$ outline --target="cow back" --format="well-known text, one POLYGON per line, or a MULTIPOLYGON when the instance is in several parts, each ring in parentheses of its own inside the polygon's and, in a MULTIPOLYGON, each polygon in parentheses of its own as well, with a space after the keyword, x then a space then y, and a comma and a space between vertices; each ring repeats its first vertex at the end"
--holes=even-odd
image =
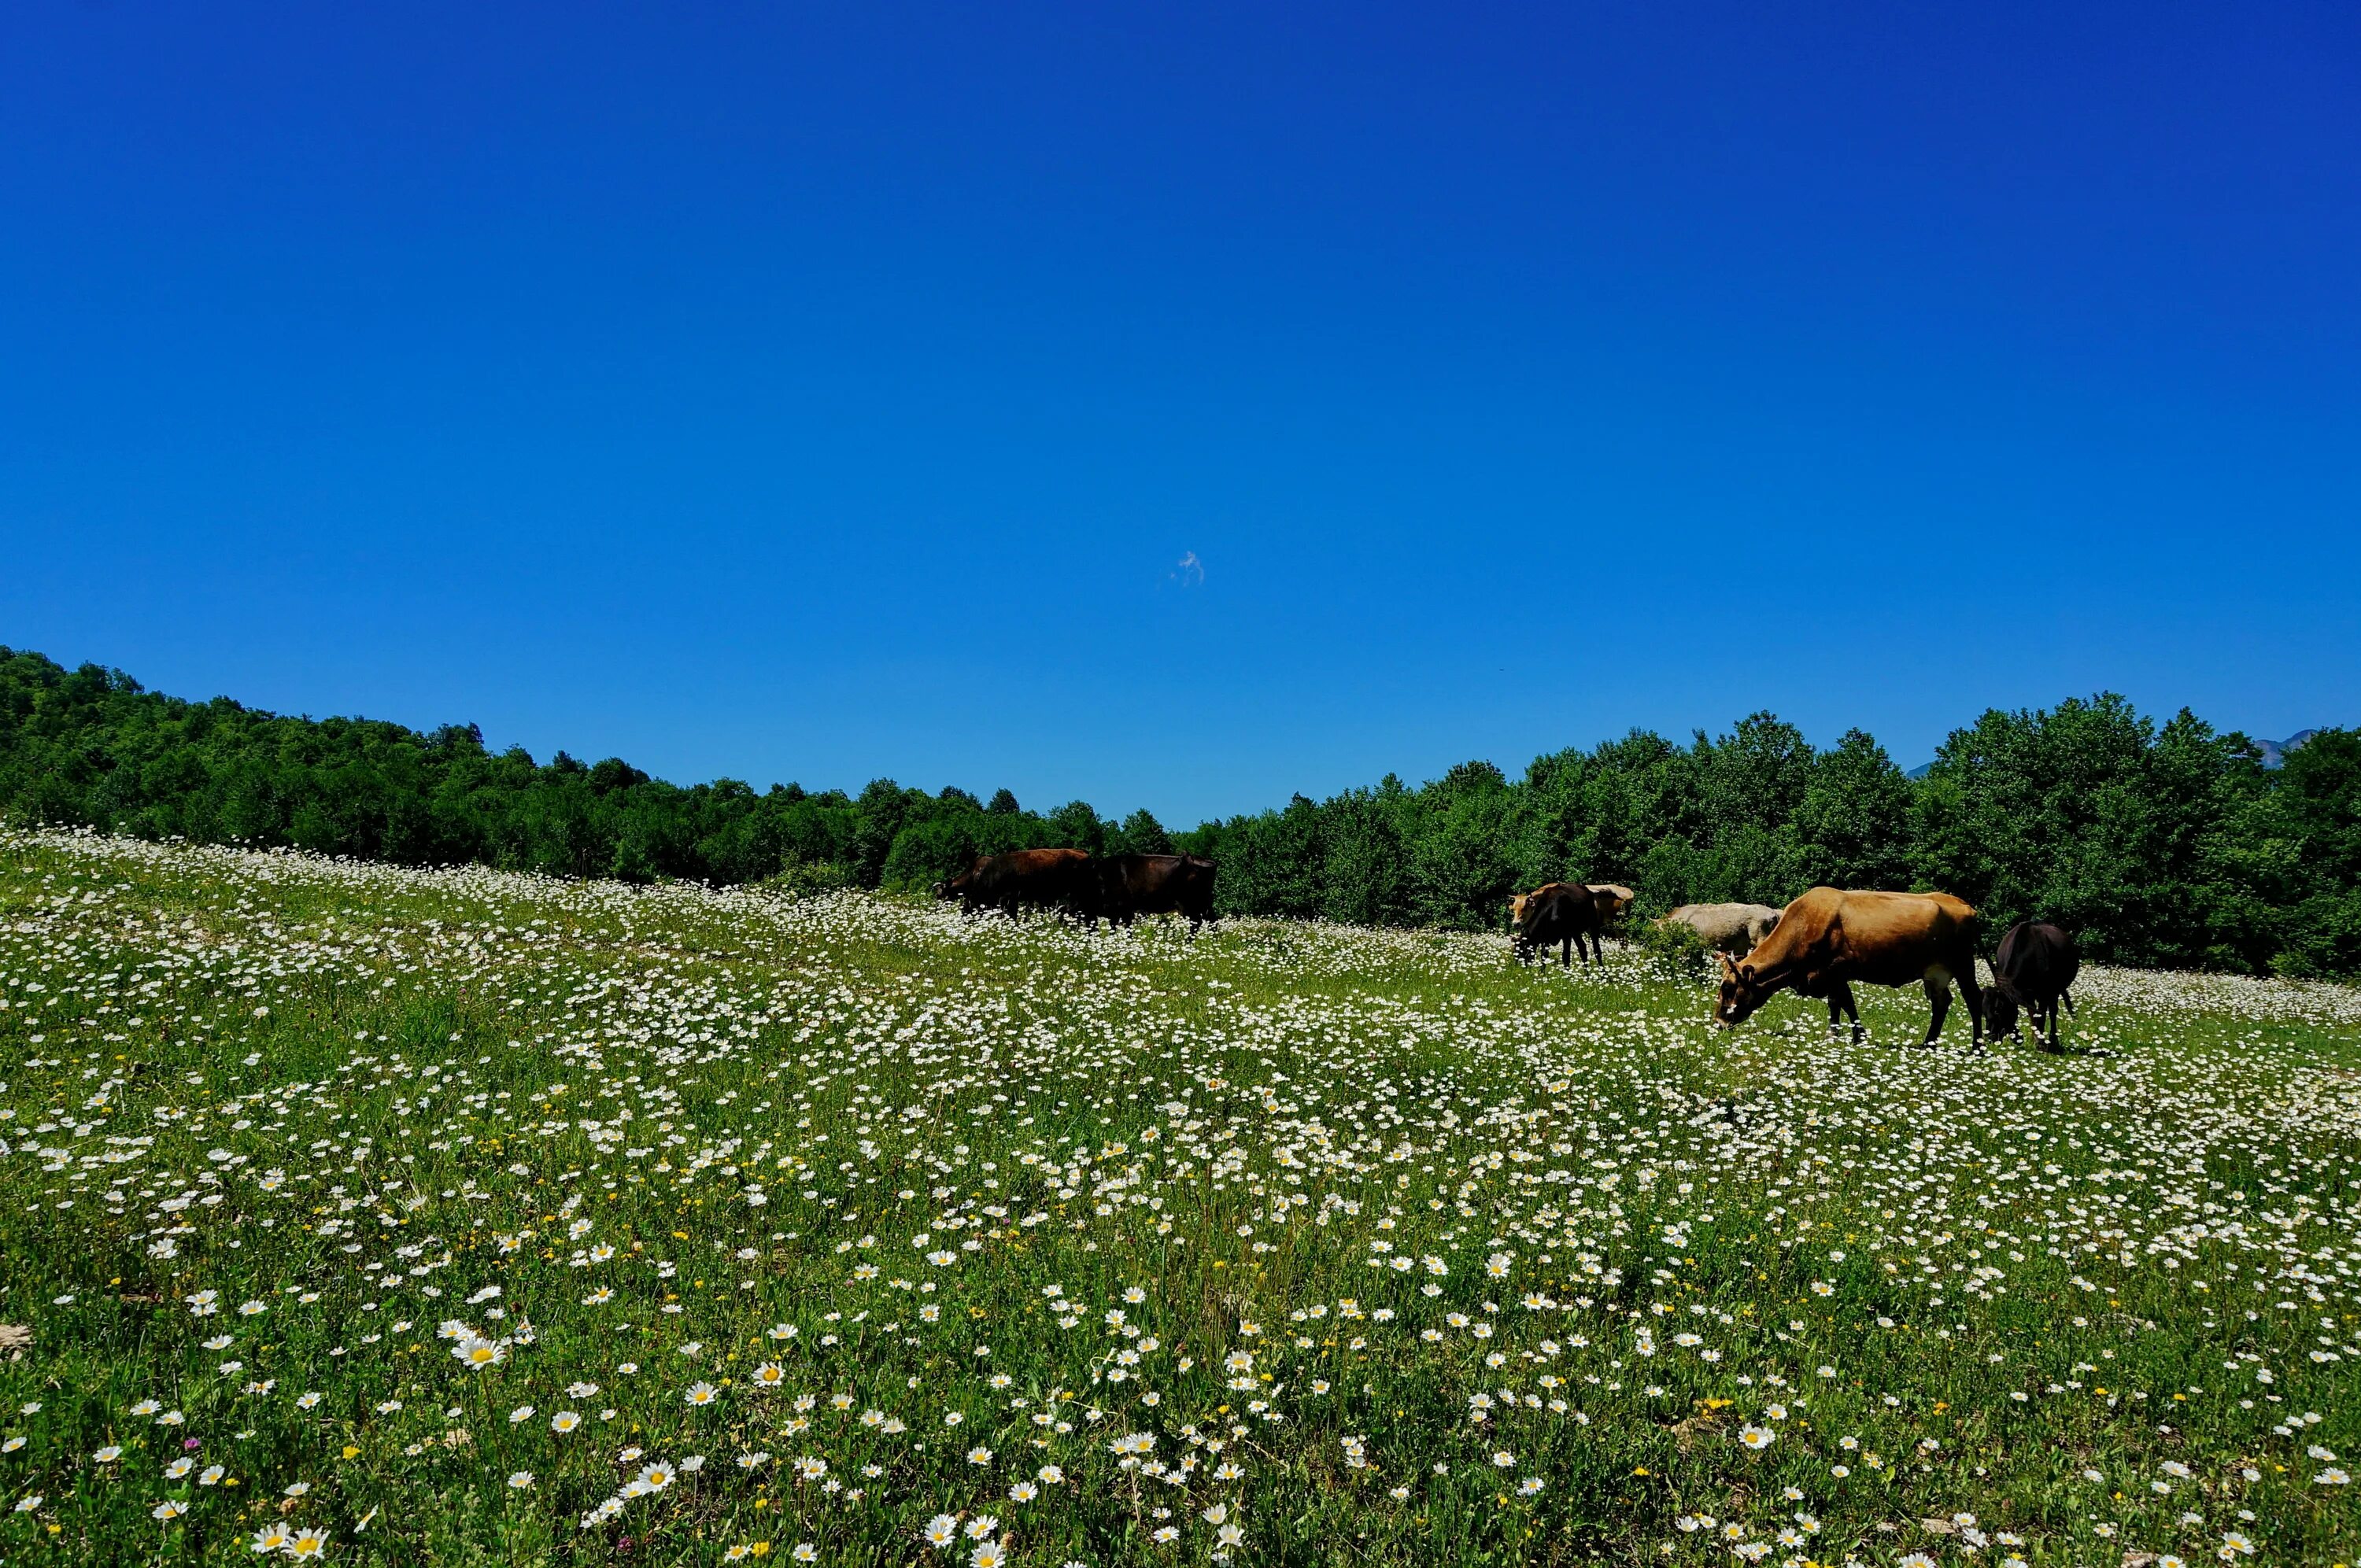
POLYGON ((2047 1002, 2070 989, 2079 973, 2079 949, 2072 937, 2058 926, 2044 922, 2022 921, 2011 927, 2003 936, 1993 959, 1993 974, 2004 987, 2028 1000, 2047 1002))
POLYGON ((1976 910, 1948 893, 1914 894, 1816 887, 1784 909, 1779 922, 1747 956, 1746 963, 1760 971, 1898 983, 1897 976, 1916 976, 1937 965, 1972 974, 1976 910))
POLYGON ((1564 940, 1576 934, 1592 935, 1601 930, 1603 920, 1598 898, 1584 884, 1551 883, 1527 895, 1517 931, 1521 939, 1540 946, 1564 940))
POLYGON ((1216 864, 1205 857, 1168 854, 1126 854, 1104 858, 1098 864, 1100 886, 1107 915, 1120 918, 1147 914, 1179 913, 1199 919, 1211 909, 1216 864))

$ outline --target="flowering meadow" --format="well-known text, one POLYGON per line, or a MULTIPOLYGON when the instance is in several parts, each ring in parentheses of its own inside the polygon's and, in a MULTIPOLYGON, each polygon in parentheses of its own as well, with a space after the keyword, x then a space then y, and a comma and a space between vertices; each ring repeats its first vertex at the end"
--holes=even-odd
POLYGON ((853 893, 795 899, 8 830, 0 847, 0 1561, 467 1563, 1082 1564, 1575 1562, 1957 1565, 2355 1563, 2361 1552, 2361 992, 2334 986, 2101 970, 2085 973, 2066 1054, 1967 1048, 1963 1017, 1928 1051, 1918 993, 1862 992, 1869 1042, 1829 1037, 1819 1005, 1784 997, 1739 1032, 1716 1030, 1704 984, 1612 948, 1603 971, 1516 968, 1502 938, 1256 921, 1091 931, 853 893))

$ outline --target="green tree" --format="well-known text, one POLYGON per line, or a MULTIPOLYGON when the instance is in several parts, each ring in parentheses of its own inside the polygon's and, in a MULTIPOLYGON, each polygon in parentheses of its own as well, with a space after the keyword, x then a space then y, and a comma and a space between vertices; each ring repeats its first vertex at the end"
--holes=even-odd
POLYGON ((1124 819, 1120 827, 1105 837, 1105 853, 1170 854, 1173 852, 1171 838, 1151 812, 1143 807, 1136 810, 1124 819))
POLYGON ((1795 812, 1803 880, 1811 884, 1845 888, 1903 889, 1909 885, 1908 844, 1912 807, 1911 783, 1872 737, 1858 729, 1847 731, 1835 748, 1818 755, 1795 812))

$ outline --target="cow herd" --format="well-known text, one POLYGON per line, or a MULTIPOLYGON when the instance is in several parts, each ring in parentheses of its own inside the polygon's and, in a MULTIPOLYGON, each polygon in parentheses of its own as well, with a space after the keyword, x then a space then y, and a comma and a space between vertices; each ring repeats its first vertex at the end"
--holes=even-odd
MULTIPOLYGON (((2080 970, 2074 938, 2055 925, 2024 920, 2005 931, 1992 959, 1993 982, 1989 992, 1978 982, 1978 912, 1963 901, 1942 893, 1910 894, 1815 887, 1782 909, 1748 904, 1683 905, 1655 923, 1662 928, 1685 928, 1719 957, 1721 979, 1714 1017, 1734 1028, 1783 989, 1827 1002, 1831 1029, 1848 1022, 1856 1041, 1863 1035, 1851 984, 1921 985, 1932 1012, 1925 1043, 1930 1046, 1941 1034, 1956 983, 1970 1014, 1973 1041, 2018 1032, 2021 1015, 2047 1049, 2058 1050, 2059 1011, 2071 1011, 2070 988, 2080 970)), ((1629 890, 1606 884, 1553 883, 1510 900, 1511 947, 1521 963, 1555 941, 1563 966, 1589 941, 1589 959, 1604 963, 1598 936, 1631 902, 1629 890)))
MULTIPOLYGON (((2080 959, 2072 937, 2054 925, 2026 920, 2007 929, 1992 959, 1993 987, 1978 983, 1978 912, 1949 894, 1843 890, 1816 886, 1782 909, 1750 904, 1688 905, 1658 919, 1658 927, 1686 929, 1720 959, 1720 984, 1714 1017, 1735 1028, 1783 989, 1827 1003, 1831 1030, 1848 1022, 1856 1041, 1863 1036, 1851 985, 1922 986, 1932 1008, 1925 1043, 1931 1046, 1942 1032, 1955 983, 1967 1005, 1973 1041, 2018 1032, 2023 1018, 2047 1049, 2058 1049, 2060 1007, 2069 1012, 2080 959)), ((1140 916, 1170 914, 1187 917, 1192 933, 1213 920, 1216 863, 1203 856, 1136 853, 1097 856, 1068 848, 986 855, 931 890, 939 899, 958 901, 963 912, 1044 910, 1124 925, 1140 916)), ((1511 948, 1520 963, 1557 946, 1562 968, 1576 954, 1603 966, 1602 937, 1628 914, 1636 895, 1620 884, 1553 883, 1510 899, 1511 948)))
POLYGON ((1103 916, 1118 925, 1143 915, 1173 914, 1187 917, 1192 933, 1212 919, 1216 862, 1200 856, 1131 853, 1095 857, 1076 849, 1024 850, 978 858, 965 871, 932 887, 936 898, 959 901, 964 913, 991 908, 1013 916, 1027 908, 1062 912, 1092 924, 1103 916))

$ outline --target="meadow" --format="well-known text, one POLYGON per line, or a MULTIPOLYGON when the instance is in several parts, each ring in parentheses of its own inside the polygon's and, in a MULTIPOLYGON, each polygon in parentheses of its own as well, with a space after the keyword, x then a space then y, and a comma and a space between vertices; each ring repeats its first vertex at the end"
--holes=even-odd
POLYGON ((284 1554, 345 1563, 1537 1563, 1979 1564, 2349 1563, 2358 1559, 2361 992, 2328 983, 2087 970, 2064 1056, 2017 1046, 1916 1047, 1923 998, 1863 991, 1869 1042, 1829 1037, 1819 1005, 1783 997, 1739 1032, 1711 1026, 1706 983, 1613 945, 1602 971, 1515 968, 1503 938, 1239 919, 1197 939, 1158 921, 1120 932, 983 919, 884 895, 577 882, 47 832, 0 833, 0 1562, 200 1563, 284 1554))

